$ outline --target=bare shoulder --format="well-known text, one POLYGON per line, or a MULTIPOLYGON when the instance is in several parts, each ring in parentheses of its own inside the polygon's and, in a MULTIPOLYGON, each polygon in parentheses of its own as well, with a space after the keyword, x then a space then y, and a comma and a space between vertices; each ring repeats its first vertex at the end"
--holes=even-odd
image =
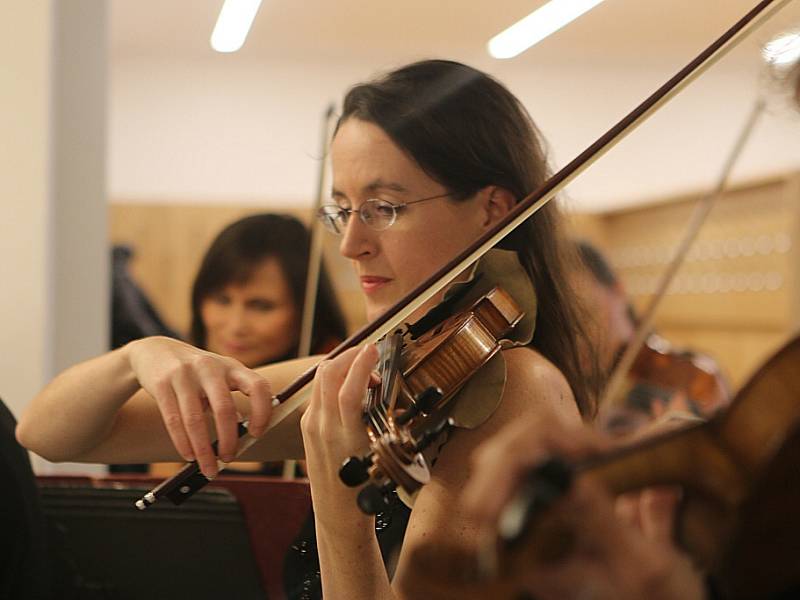
POLYGON ((504 352, 507 370, 506 385, 502 401, 498 409, 501 418, 506 415, 519 417, 528 416, 534 417, 543 411, 554 412, 561 417, 581 419, 573 393, 565 377, 557 367, 539 352, 529 347, 519 347, 504 352))
POLYGON ((565 377, 557 367, 539 352, 526 346, 503 351, 506 364, 506 383, 501 401, 487 421, 472 430, 456 430, 440 454, 434 472, 435 476, 457 487, 467 475, 463 458, 469 456, 487 439, 495 435, 511 423, 529 422, 533 429, 540 420, 556 418, 565 423, 580 423, 581 417, 571 389, 565 377))

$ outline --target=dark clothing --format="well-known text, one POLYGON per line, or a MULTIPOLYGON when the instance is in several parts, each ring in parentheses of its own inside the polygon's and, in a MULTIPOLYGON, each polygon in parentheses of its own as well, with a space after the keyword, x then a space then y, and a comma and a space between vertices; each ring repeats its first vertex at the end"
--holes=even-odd
MULTIPOLYGON (((789 586, 789 588, 781 592, 769 595, 770 596, 764 596, 763 600, 797 600, 800 596, 800 583, 789 586)), ((723 593, 711 577, 706 577, 706 590, 708 600, 727 600, 728 596, 723 593)))
POLYGON ((0 598, 37 600, 51 597, 51 578, 47 550, 45 522, 40 503, 36 482, 26 450, 17 443, 15 436, 16 421, 4 403, 0 400, 0 479, 3 483, 0 498, 0 598))
POLYGON ((131 277, 128 270, 128 263, 134 252, 128 246, 114 246, 112 250, 112 284, 111 313, 112 321, 110 345, 112 350, 124 345, 131 341, 154 335, 162 335, 179 339, 178 335, 168 326, 164 322, 153 305, 142 290, 131 277))
MULTIPOLYGON (((284 578, 286 595, 288 600, 317 600, 322 598, 319 557, 316 542, 313 510, 308 517, 286 556, 284 567, 284 578)), ((411 511, 392 493, 390 506, 385 511, 380 513, 375 517, 375 530, 383 559, 391 576, 394 570, 408 523, 411 511)))

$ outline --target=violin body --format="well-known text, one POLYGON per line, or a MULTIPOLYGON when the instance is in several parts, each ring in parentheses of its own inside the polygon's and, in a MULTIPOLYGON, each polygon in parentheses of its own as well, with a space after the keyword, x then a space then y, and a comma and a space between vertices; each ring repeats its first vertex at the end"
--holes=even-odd
POLYGON ((442 398, 435 408, 439 408, 452 398, 468 379, 488 361, 501 347, 500 342, 521 319, 524 315, 510 296, 499 287, 495 287, 464 312, 453 316, 418 338, 407 342, 402 349, 402 371, 401 388, 406 406, 413 403, 427 388, 434 387, 442 389, 442 398))
POLYGON ((647 338, 637 354, 626 377, 627 382, 621 389, 621 398, 611 399, 612 407, 600 416, 600 427, 616 437, 635 432, 638 428, 670 411, 690 413, 700 417, 709 417, 730 403, 731 396, 728 385, 716 361, 708 355, 691 350, 674 346, 660 335, 652 333, 647 338))
MULTIPOLYGON (((657 485, 681 485, 683 494, 676 519, 676 541, 688 552, 698 566, 708 573, 727 599, 743 600, 767 597, 800 582, 800 438, 800 338, 795 338, 770 359, 738 393, 729 407, 707 422, 686 427, 572 466, 574 477, 589 477, 602 484, 613 496, 657 485)), ((511 598, 520 575, 536 563, 563 559, 572 551, 577 533, 547 510, 528 514, 520 536, 511 545, 502 540, 479 556, 464 549, 421 548, 415 557, 417 567, 456 589, 467 587, 511 598)), ((516 499, 537 506, 535 481, 529 488, 530 497, 516 499)))
POLYGON ((729 403, 730 395, 717 363, 709 356, 692 350, 677 348, 657 334, 651 334, 640 351, 631 369, 630 377, 640 385, 652 386, 673 393, 683 393, 693 410, 707 417, 729 403))
POLYGON ((410 496, 430 479, 430 469, 422 452, 452 423, 446 417, 448 404, 466 382, 502 348, 502 339, 525 316, 511 296, 496 286, 465 311, 450 317, 416 338, 397 333, 381 342, 381 384, 370 390, 364 413, 371 450, 364 458, 352 457, 345 462, 339 474, 343 482, 352 487, 367 483, 359 496, 359 505, 364 512, 375 514, 388 502, 388 494, 397 488, 410 496))

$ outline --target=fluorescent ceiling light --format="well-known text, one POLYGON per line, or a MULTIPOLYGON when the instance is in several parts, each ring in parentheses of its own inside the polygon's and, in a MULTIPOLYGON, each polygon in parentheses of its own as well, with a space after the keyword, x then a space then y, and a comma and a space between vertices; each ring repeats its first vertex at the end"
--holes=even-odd
POLYGON ((762 50, 762 54, 767 63, 777 66, 787 65, 800 60, 800 31, 797 31, 783 34, 775 38, 766 44, 762 50))
POLYGON ((495 58, 502 59, 511 58, 521 53, 602 2, 604 0, 552 0, 494 37, 488 43, 488 50, 490 55, 495 58))
POLYGON ((213 49, 219 52, 235 52, 241 48, 248 34, 256 14, 261 4, 261 0, 225 0, 211 36, 210 42, 213 49))

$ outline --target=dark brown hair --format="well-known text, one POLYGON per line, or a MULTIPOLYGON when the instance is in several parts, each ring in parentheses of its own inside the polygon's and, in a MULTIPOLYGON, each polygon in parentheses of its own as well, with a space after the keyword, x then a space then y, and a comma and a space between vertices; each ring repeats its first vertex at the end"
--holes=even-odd
MULTIPOLYGON (((273 257, 277 259, 288 282, 294 304, 300 314, 303 308, 310 243, 310 236, 304 225, 294 217, 274 214, 255 214, 241 219, 229 225, 218 234, 205 254, 193 285, 191 300, 191 313, 190 340, 199 347, 206 348, 207 330, 202 320, 200 307, 204 299, 232 283, 244 283, 252 276, 253 272, 266 258, 273 257)), ((337 343, 347 336, 343 317, 323 264, 320 273, 311 347, 313 353, 325 351, 331 342, 337 343)), ((292 358, 298 354, 296 346, 288 355, 277 360, 292 358)))
MULTIPOLYGON (((545 151, 540 135, 524 107, 504 86, 486 74, 460 63, 441 60, 429 60, 408 65, 374 81, 355 86, 347 93, 339 123, 351 117, 377 124, 432 178, 447 188, 455 200, 467 199, 486 186, 495 185, 507 189, 519 200, 543 184, 548 175, 545 151)), ((503 248, 515 250, 535 287, 538 298, 538 311, 533 346, 560 369, 570 384, 582 415, 587 419, 595 413, 596 390, 589 390, 590 381, 599 381, 595 374, 581 374, 577 340, 585 338, 578 301, 567 280, 571 260, 575 260, 573 247, 565 241, 562 231, 562 218, 555 202, 551 202, 502 241, 503 248)))

